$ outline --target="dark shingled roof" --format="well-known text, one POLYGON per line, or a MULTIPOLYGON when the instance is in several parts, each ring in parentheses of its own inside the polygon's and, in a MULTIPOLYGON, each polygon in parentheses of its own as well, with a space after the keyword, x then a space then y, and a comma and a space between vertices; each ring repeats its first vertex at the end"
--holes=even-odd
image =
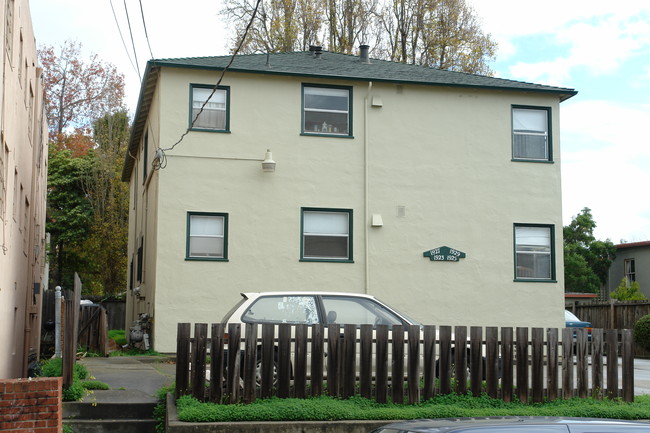
MULTIPOLYGON (((353 80, 454 87, 531 92, 537 92, 557 95, 562 102, 578 93, 574 89, 550 86, 444 70, 428 67, 374 59, 367 63, 362 62, 357 56, 334 53, 324 51, 321 56, 316 56, 311 52, 278 53, 242 55, 236 56, 228 71, 246 73, 309 77, 342 80, 353 80)), ((129 149, 130 153, 135 154, 142 134, 160 67, 190 68, 219 71, 224 69, 231 60, 231 56, 206 57, 150 60, 147 65, 134 122, 129 149)), ((128 181, 133 165, 133 159, 127 154, 122 177, 124 181, 128 181)))

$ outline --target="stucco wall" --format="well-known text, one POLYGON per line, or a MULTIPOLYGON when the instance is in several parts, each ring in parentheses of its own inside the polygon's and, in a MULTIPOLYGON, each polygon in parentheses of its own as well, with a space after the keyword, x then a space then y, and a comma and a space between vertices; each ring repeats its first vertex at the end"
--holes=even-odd
MULTIPOLYGON (((444 325, 533 326, 563 326, 562 237, 558 97, 519 93, 374 83, 336 82, 353 87, 353 139, 300 136, 301 83, 327 83, 321 80, 265 76, 263 83, 253 75, 229 73, 222 84, 231 87, 230 133, 191 132, 174 150, 167 153, 167 167, 153 174, 159 189, 155 255, 155 320, 156 350, 174 352, 177 322, 217 322, 239 298, 239 292, 300 289, 369 292, 425 323, 444 325), (353 209, 354 263, 324 263, 300 262, 300 208, 313 207, 353 209), (555 224, 556 282, 514 282, 513 223, 555 224), (515 104, 552 107, 554 163, 511 162, 511 106, 515 104), (185 261, 186 221, 188 211, 229 213, 228 262, 185 261), (457 262, 433 262, 421 255, 424 251, 444 245, 466 252, 467 257, 457 262), (262 173, 260 162, 245 159, 262 159, 267 148, 272 150, 277 166, 275 173, 262 173), (381 214, 383 227, 369 227, 371 214, 381 214), (365 100, 374 96, 381 107, 371 107, 365 100)), ((165 69, 161 77, 158 112, 166 114, 160 125, 159 147, 170 147, 187 128, 189 83, 214 84, 218 74, 199 71, 165 69)), ((152 283, 149 270, 146 285, 152 283)))
POLYGON ((625 276, 625 269, 624 264, 627 259, 634 259, 636 270, 636 280, 639 284, 642 293, 648 298, 650 298, 650 245, 644 245, 646 246, 617 248, 616 257, 611 266, 609 272, 609 292, 615 290, 625 276))

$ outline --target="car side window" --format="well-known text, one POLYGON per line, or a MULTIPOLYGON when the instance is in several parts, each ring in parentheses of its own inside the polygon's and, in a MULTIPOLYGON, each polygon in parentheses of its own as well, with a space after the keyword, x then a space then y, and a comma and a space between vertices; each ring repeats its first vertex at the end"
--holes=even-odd
POLYGON ((352 298, 329 296, 323 296, 322 299, 325 310, 327 314, 327 324, 333 323, 344 324, 367 324, 374 325, 383 324, 391 326, 402 324, 402 320, 391 312, 379 304, 367 299, 359 298, 352 298))
POLYGON ((314 324, 319 323, 318 312, 314 296, 266 296, 258 299, 243 313, 242 320, 245 323, 268 323, 309 324, 314 324))

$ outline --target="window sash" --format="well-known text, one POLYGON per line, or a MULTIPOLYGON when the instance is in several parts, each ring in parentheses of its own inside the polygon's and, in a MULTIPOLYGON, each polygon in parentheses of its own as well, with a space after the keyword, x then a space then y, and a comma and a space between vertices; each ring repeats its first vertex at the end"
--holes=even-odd
POLYGON ((227 89, 217 89, 210 98, 213 88, 192 87, 192 97, 191 122, 193 122, 193 128, 220 130, 226 130, 227 122, 227 89), (200 110, 203 106, 203 111, 200 110))
POLYGON ((315 211, 303 210, 303 216, 302 255, 304 259, 347 260, 351 260, 350 235, 350 213, 346 211, 315 211))
POLYGON ((549 160, 549 144, 548 111, 544 109, 522 108, 513 108, 512 112, 513 120, 513 158, 518 159, 545 160, 549 160))
POLYGON ((341 88, 315 87, 303 86, 303 132, 333 135, 349 135, 350 131, 349 118, 350 120, 350 90, 341 88))
POLYGON ((549 280, 553 278, 552 231, 550 227, 540 227, 518 226, 515 229, 516 272, 516 279, 544 279, 549 280))
POLYGON ((190 215, 189 220, 188 249, 188 257, 193 258, 225 258, 225 231, 226 217, 222 215, 190 215))

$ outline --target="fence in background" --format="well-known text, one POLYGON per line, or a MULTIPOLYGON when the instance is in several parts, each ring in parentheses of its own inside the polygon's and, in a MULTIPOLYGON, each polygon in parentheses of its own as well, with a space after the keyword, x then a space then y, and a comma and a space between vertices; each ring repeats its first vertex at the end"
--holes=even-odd
MULTIPOLYGON (((575 302, 568 308, 582 320, 591 322, 593 327, 597 328, 622 330, 625 329, 634 329, 636 322, 643 316, 650 314, 650 301, 646 301, 602 302, 575 302)), ((650 352, 635 343, 635 354, 637 357, 650 358, 650 352)))
POLYGON ((440 394, 465 394, 469 391, 477 397, 484 392, 491 397, 508 401, 537 402, 574 397, 617 398, 634 401, 634 358, 632 334, 630 330, 616 331, 594 329, 589 337, 587 330, 527 328, 424 326, 402 326, 340 325, 246 325, 243 333, 240 325, 212 324, 209 339, 207 323, 196 323, 191 337, 191 323, 179 323, 177 336, 176 397, 189 394, 200 400, 221 403, 250 403, 259 397, 304 398, 310 396, 328 395, 346 398, 356 395, 374 399, 378 402, 415 403, 440 394))

